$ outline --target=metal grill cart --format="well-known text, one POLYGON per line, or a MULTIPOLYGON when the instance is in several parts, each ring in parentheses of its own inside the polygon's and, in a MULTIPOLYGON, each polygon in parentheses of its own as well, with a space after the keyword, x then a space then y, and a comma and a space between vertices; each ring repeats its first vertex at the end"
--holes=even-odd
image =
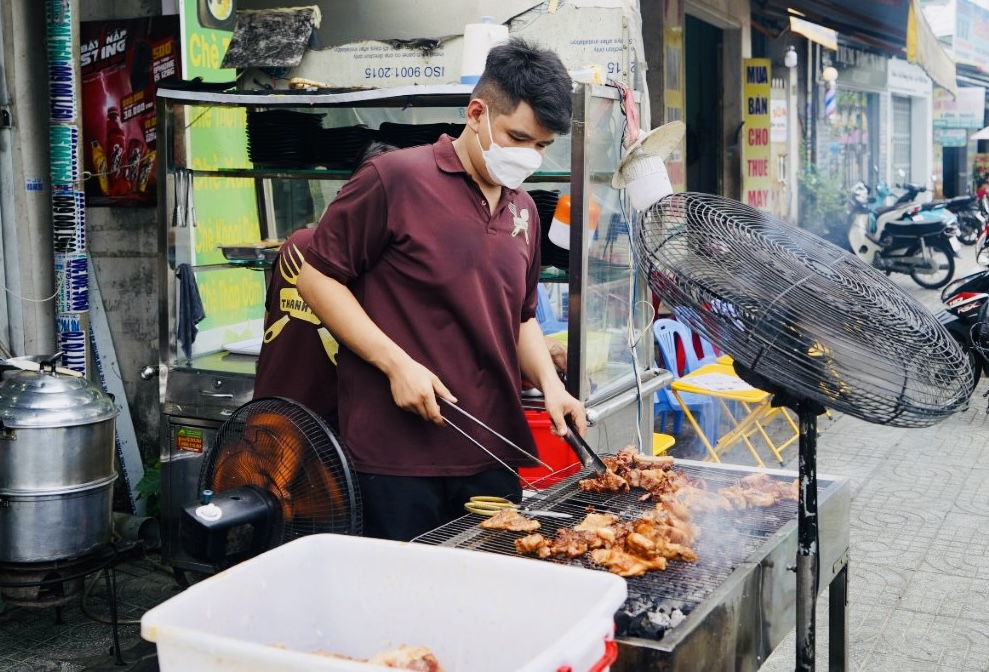
MULTIPOLYGON (((217 92, 159 88, 157 96, 157 131, 162 154, 157 173, 160 237, 160 363, 158 374, 162 404, 162 549, 164 561, 179 570, 207 571, 179 551, 177 517, 181 506, 197 498, 196 483, 203 457, 224 419, 252 397, 256 359, 263 328, 264 269, 270 265, 267 242, 281 240, 297 228, 315 223, 353 168, 338 150, 355 146, 353 134, 369 139, 388 130, 387 141, 416 138, 421 129, 462 123, 471 88, 451 85, 327 93, 301 91, 217 92), (177 336, 189 327, 180 320, 180 296, 194 278, 207 312, 187 357, 177 336), (334 157, 314 156, 314 148, 334 157)), ((648 315, 642 315, 648 289, 631 267, 627 220, 610 181, 621 153, 622 115, 616 88, 581 84, 574 92, 574 130, 551 146, 541 170, 524 185, 545 208, 539 213, 543 226, 548 228, 557 196, 571 195, 570 254, 543 255, 545 305, 567 326, 558 335, 569 349, 568 389, 586 402, 593 425, 587 438, 593 445, 613 451, 641 437, 652 438, 652 393, 671 379, 668 372, 651 368, 653 349, 648 315), (637 325, 630 340, 628 324, 637 325)))
MULTIPOLYGON (((757 670, 796 622, 797 501, 785 501, 773 506, 695 515, 694 521, 702 531, 696 545, 697 563, 670 561, 666 569, 627 579, 628 599, 616 616, 619 657, 611 669, 617 672, 643 670, 757 670)), ((821 539, 821 585, 830 587, 830 670, 847 670, 847 629, 846 600, 849 538, 850 485, 847 479, 818 476, 818 493, 821 539)), ((560 527, 576 525, 592 506, 594 512, 615 514, 624 520, 636 519, 655 505, 641 500, 642 490, 625 493, 598 493, 578 490, 577 481, 592 475, 585 472, 569 478, 544 492, 537 508, 571 514, 569 519, 540 517, 540 533, 551 538, 560 527)), ((415 539, 420 542, 517 556, 514 540, 525 534, 480 529, 478 516, 466 516, 415 539)), ((675 468, 712 491, 735 484, 741 476, 764 471, 774 480, 793 481, 797 473, 677 459, 675 468)), ((531 560, 572 564, 605 571, 584 558, 531 560)))

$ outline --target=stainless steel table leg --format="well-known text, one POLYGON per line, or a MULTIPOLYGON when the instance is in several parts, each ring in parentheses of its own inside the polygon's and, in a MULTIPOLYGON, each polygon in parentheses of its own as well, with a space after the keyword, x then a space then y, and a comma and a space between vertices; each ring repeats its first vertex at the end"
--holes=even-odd
POLYGON ((848 669, 848 618, 847 614, 848 594, 848 562, 835 576, 829 587, 829 670, 833 672, 843 672, 848 669))

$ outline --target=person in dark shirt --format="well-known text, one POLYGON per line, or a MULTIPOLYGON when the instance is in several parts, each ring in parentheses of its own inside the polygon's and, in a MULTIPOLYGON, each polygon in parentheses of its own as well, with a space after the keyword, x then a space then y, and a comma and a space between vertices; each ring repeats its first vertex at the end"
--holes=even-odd
POLYGON ((435 144, 393 151, 371 159, 353 175, 321 218, 296 285, 303 298, 341 343, 338 361, 340 431, 353 457, 363 500, 365 535, 408 540, 463 514, 463 503, 479 493, 521 498, 517 467, 531 465, 536 448, 519 399, 522 378, 540 388, 556 433, 565 434, 568 415, 582 433, 587 423, 582 403, 567 393, 556 372, 535 315, 540 264, 537 209, 530 195, 519 187, 540 165, 545 148, 571 127, 572 82, 557 55, 514 38, 491 49, 484 72, 466 109, 466 126, 459 138, 443 137, 435 144), (524 455, 462 416, 446 403, 453 402, 523 448, 524 455), (470 439, 446 425, 445 417, 465 431, 470 439))
MULTIPOLYGON (((257 365, 254 389, 254 399, 277 395, 300 403, 324 419, 333 430, 338 432, 336 355, 338 351, 338 343, 301 297, 295 285, 315 228, 303 228, 294 232, 284 241, 274 262, 265 300, 264 334, 257 365)), ((393 145, 375 141, 366 145, 354 162, 358 167, 374 156, 397 148, 393 145)))

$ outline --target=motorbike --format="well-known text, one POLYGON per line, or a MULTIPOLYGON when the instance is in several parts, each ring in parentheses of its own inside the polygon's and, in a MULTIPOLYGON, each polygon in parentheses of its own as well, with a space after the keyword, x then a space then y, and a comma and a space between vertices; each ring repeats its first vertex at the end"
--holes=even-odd
POLYGON ((983 333, 987 330, 980 324, 985 322, 985 313, 989 303, 989 270, 983 270, 951 282, 942 289, 941 300, 945 308, 936 313, 936 317, 968 355, 973 372, 975 384, 979 382, 983 371, 989 372, 989 359, 985 358, 984 345, 989 345, 989 341, 983 333))
MULTIPOLYGON (((959 228, 958 241, 965 245, 971 246, 975 244, 986 226, 986 215, 983 209, 985 197, 981 199, 973 195, 962 195, 950 199, 934 200, 921 204, 921 218, 934 220, 940 218, 956 224, 959 228)), ((894 185, 899 189, 905 190, 896 199, 893 204, 901 204, 915 201, 918 195, 927 191, 927 187, 908 183, 894 185)))
POLYGON ((942 288, 954 277, 958 227, 942 218, 930 218, 930 210, 922 214, 922 204, 903 202, 884 207, 877 207, 870 200, 868 187, 859 181, 851 190, 848 201, 848 242, 853 253, 865 262, 888 274, 895 272, 909 275, 919 286, 929 289, 942 288))

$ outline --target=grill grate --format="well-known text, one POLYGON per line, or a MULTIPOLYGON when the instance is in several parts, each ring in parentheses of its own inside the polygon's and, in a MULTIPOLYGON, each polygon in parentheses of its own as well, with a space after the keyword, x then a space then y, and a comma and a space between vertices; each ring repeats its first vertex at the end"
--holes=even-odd
MULTIPOLYGON (((788 522, 796 519, 797 501, 785 501, 771 507, 760 507, 741 511, 694 514, 693 520, 702 532, 693 547, 699 557, 696 563, 669 560, 667 569, 627 579, 628 599, 616 618, 619 636, 633 635, 659 638, 680 619, 675 616, 671 625, 668 618, 656 617, 657 613, 669 615, 677 611, 687 615, 729 577, 736 568, 763 545, 765 541, 788 522)), ((549 510, 572 515, 569 519, 537 517, 541 525, 539 532, 551 539, 560 528, 575 526, 590 510, 618 515, 624 521, 640 516, 654 506, 655 502, 638 500, 645 492, 639 488, 627 493, 596 493, 577 490, 577 481, 592 475, 587 469, 542 493, 540 499, 527 505, 534 510, 549 510)), ((527 533, 481 529, 479 516, 466 515, 416 538, 415 542, 518 556, 513 542, 527 533)), ((738 478, 752 472, 679 464, 675 468, 693 480, 702 481, 712 491, 735 484, 738 478)), ((606 571, 585 557, 575 559, 551 557, 541 560, 606 571)), ((791 479, 770 475, 775 480, 787 481, 791 479)), ((538 560, 532 556, 519 556, 538 560)))

